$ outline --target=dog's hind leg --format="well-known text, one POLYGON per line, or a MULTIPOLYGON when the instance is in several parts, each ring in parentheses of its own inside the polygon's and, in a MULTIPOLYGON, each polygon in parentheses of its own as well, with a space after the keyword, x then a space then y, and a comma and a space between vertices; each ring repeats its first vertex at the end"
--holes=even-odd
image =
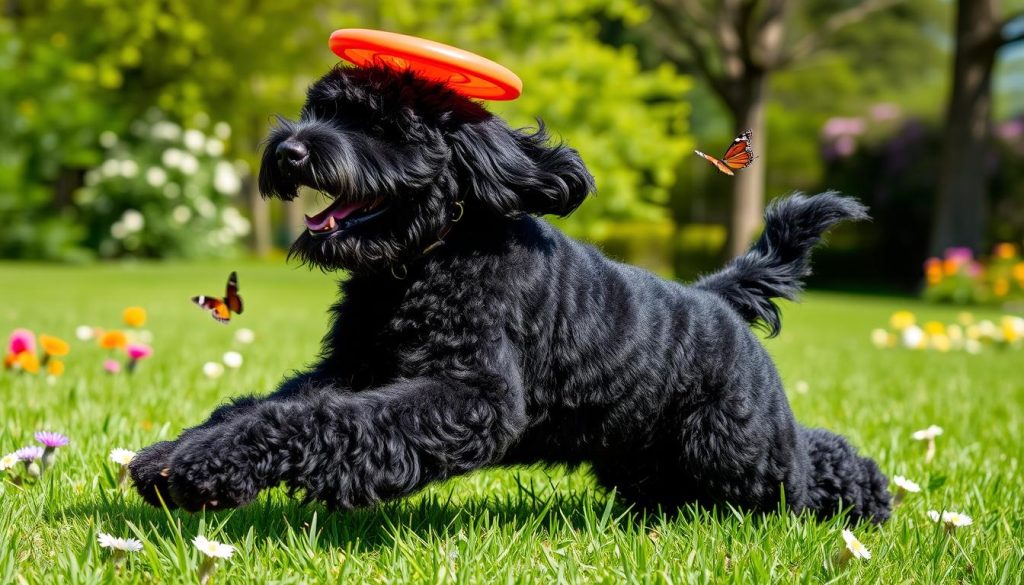
POLYGON ((411 379, 359 393, 339 393, 330 389, 286 399, 265 401, 212 431, 182 438, 172 455, 168 483, 174 502, 188 510, 239 506, 252 500, 260 490, 285 482, 292 489, 304 491, 307 498, 323 500, 334 508, 354 508, 409 494, 431 482, 497 462, 526 424, 521 389, 495 374, 467 380, 411 379))

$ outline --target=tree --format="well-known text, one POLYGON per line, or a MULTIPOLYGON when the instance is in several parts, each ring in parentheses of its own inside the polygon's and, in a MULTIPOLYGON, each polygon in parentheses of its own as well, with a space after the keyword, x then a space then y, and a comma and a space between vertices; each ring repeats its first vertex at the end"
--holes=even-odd
MULTIPOLYGON (((830 45, 838 32, 900 2, 900 0, 860 0, 843 2, 839 10, 835 9, 836 2, 791 2, 787 0, 650 0, 655 16, 651 21, 652 42, 664 58, 687 70, 692 70, 703 78, 726 107, 737 133, 748 128, 753 130, 754 152, 765 151, 765 111, 770 78, 773 74, 807 58, 830 45), (803 26, 792 26, 795 21, 803 26)), ((766 170, 764 164, 756 164, 737 175, 732 185, 731 210, 727 255, 736 256, 745 250, 758 228, 763 208, 766 170)))
POLYGON ((998 52, 1011 44, 1024 41, 1024 9, 1002 18, 999 8, 999 0, 960 0, 957 4, 957 15, 955 29, 955 47, 951 91, 947 109, 940 168, 940 177, 929 252, 938 256, 948 247, 963 246, 979 251, 983 243, 987 215, 988 189, 991 177, 988 171, 992 136, 992 76, 998 52))

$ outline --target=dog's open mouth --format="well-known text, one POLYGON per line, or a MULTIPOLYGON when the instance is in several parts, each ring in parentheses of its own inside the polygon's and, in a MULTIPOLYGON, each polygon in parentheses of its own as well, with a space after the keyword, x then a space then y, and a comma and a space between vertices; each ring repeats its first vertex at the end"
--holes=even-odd
POLYGON ((378 197, 370 201, 347 202, 341 199, 337 199, 322 211, 312 216, 306 215, 305 220, 308 232, 312 237, 322 238, 351 229, 368 221, 386 212, 387 206, 383 205, 384 198, 378 197))

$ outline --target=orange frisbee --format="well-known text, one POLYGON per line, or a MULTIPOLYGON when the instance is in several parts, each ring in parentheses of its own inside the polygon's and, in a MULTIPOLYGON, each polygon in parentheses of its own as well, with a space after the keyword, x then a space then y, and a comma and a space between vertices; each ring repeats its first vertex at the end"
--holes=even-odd
POLYGON ((329 42, 330 49, 341 58, 358 66, 381 64, 402 70, 407 69, 425 78, 445 83, 458 92, 468 97, 490 100, 514 100, 522 93, 522 83, 520 78, 507 68, 495 62, 470 52, 440 43, 416 37, 383 31, 364 29, 341 29, 332 33, 329 42))

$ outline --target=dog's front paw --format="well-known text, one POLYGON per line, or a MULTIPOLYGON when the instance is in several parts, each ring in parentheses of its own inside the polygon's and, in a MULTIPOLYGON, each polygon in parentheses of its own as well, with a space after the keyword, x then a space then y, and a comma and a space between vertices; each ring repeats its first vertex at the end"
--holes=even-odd
POLYGON ((248 461, 246 448, 215 439, 181 443, 174 452, 169 466, 168 485, 170 496, 177 505, 191 512, 207 509, 211 510, 237 507, 247 504, 257 496, 261 488, 246 461, 248 461))
POLYGON ((171 456, 177 445, 176 441, 163 441, 149 446, 143 449, 133 457, 128 466, 131 477, 136 489, 145 501, 153 506, 160 507, 162 503, 171 508, 177 507, 170 497, 168 487, 168 468, 171 456))

